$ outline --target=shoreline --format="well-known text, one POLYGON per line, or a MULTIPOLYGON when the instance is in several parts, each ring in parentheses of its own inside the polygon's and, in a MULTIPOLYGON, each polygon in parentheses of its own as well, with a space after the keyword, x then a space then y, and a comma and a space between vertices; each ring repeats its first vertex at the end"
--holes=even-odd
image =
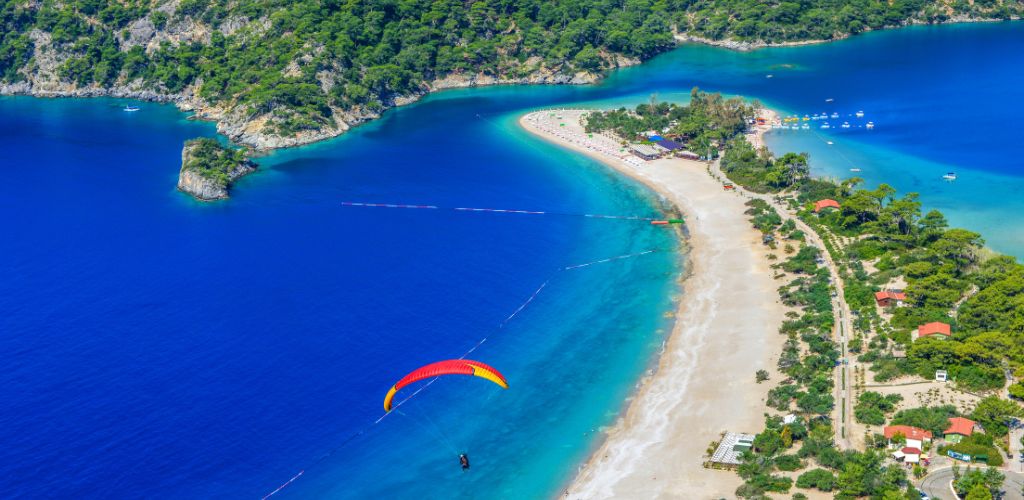
POLYGON ((870 33, 901 29, 918 26, 942 26, 960 24, 989 23, 1018 21, 1022 19, 1014 16, 1009 19, 987 18, 958 17, 936 22, 929 22, 917 20, 912 20, 901 25, 876 29, 866 28, 862 31, 857 33, 842 33, 830 39, 815 39, 781 42, 766 42, 762 40, 752 41, 743 41, 730 38, 718 40, 688 34, 684 32, 673 34, 674 38, 681 44, 686 43, 695 43, 742 52, 747 52, 760 49, 793 47, 831 43, 849 39, 861 35, 870 33))
POLYGON ((672 331, 658 359, 653 374, 645 376, 604 439, 561 494, 568 498, 651 497, 730 497, 742 482, 735 473, 703 468, 707 446, 725 432, 757 432, 763 425, 763 415, 768 409, 752 401, 763 401, 772 384, 756 384, 753 373, 760 368, 776 374, 774 362, 786 338, 777 332, 786 310, 778 301, 775 283, 758 233, 744 215, 746 198, 725 190, 707 171, 707 163, 673 158, 646 162, 611 149, 615 141, 601 135, 590 140, 577 122, 583 110, 550 110, 523 115, 518 123, 530 133, 552 143, 585 154, 621 174, 630 176, 659 194, 687 218, 686 276, 672 331), (551 113, 565 123, 552 129, 551 113))
MULTIPOLYGON (((244 111, 210 104, 198 96, 194 87, 189 87, 178 93, 169 93, 142 87, 138 81, 124 82, 109 87, 89 86, 80 88, 70 83, 57 81, 0 83, 0 96, 23 96, 37 98, 87 98, 102 97, 172 104, 181 112, 189 114, 189 118, 213 123, 218 133, 236 144, 252 147, 260 153, 314 144, 336 138, 361 125, 379 119, 387 111, 414 103, 431 94, 456 89, 511 85, 592 85, 603 80, 617 70, 648 62, 619 54, 615 59, 615 65, 597 73, 587 72, 566 73, 550 70, 519 78, 498 77, 482 74, 455 73, 436 77, 419 90, 405 95, 390 95, 383 99, 383 110, 371 110, 361 106, 350 108, 333 108, 333 123, 329 126, 301 131, 291 136, 270 135, 256 129, 262 127, 269 114, 249 117, 244 111)), ((743 41, 732 39, 715 40, 685 33, 672 33, 676 45, 656 55, 678 49, 686 44, 699 44, 741 52, 746 52, 766 48, 792 47, 830 43, 873 32, 900 29, 913 26, 935 26, 1020 21, 1012 17, 1008 19, 980 18, 954 18, 939 22, 910 21, 903 25, 874 30, 867 29, 859 33, 844 33, 833 38, 785 42, 743 41)))

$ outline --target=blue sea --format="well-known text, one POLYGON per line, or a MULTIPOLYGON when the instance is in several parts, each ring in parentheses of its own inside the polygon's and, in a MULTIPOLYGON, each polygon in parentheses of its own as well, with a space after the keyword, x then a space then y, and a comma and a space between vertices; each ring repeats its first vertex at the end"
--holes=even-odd
POLYGON ((876 130, 782 131, 769 135, 772 149, 809 151, 815 174, 846 177, 857 167, 870 186, 885 181, 904 192, 919 191, 926 208, 942 208, 956 224, 980 231, 994 249, 1024 256, 1023 169, 1016 145, 1024 104, 1024 23, 917 28, 873 33, 833 44, 739 53, 691 44, 587 87, 499 87, 441 92, 331 141, 260 157, 260 171, 238 182, 229 201, 201 204, 174 190, 182 141, 216 134, 212 124, 193 121, 170 106, 140 102, 137 114, 119 111, 128 101, 0 98, 0 211, 0 360, 0 489, 5 497, 250 498, 264 496, 302 471, 280 498, 530 498, 555 496, 601 438, 664 343, 684 269, 683 250, 671 233, 630 220, 342 207, 343 200, 653 216, 663 213, 658 197, 590 160, 539 141, 518 129, 514 120, 526 110, 559 106, 619 106, 659 99, 684 102, 692 86, 758 99, 791 114, 864 111, 876 130), (460 356, 486 337, 471 357, 496 367, 509 379, 509 390, 467 376, 441 379, 377 425, 384 393, 397 379, 421 364, 460 356), (652 254, 561 272, 560 268, 651 249, 652 254), (547 281, 547 286, 505 327, 497 327, 547 281), (469 473, 459 470, 457 454, 465 452, 473 462, 469 473), (941 181, 946 171, 957 171, 957 182, 941 181))

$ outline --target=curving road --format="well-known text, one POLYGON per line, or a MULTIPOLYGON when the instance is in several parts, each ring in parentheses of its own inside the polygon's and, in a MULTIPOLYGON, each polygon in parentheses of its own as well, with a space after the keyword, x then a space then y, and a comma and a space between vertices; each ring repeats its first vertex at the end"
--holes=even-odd
MULTIPOLYGON (((927 476, 917 485, 918 489, 930 496, 933 500, 940 499, 950 500, 954 498, 950 485, 953 479, 952 468, 944 468, 933 472, 927 476)), ((1006 477, 1003 488, 1004 494, 1001 500, 1024 500, 1022 493, 1024 486, 1024 474, 1000 470, 1006 477)), ((967 468, 961 467, 962 472, 967 468)))

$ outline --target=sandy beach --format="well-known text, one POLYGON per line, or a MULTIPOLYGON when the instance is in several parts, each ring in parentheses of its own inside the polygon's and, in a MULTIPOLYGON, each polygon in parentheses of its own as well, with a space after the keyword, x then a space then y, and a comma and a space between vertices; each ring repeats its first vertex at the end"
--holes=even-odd
POLYGON ((596 134, 589 138, 579 123, 583 110, 563 110, 530 113, 519 120, 522 127, 545 139, 590 156, 621 172, 645 183, 678 207, 687 220, 689 246, 688 273, 675 327, 653 375, 644 380, 623 416, 609 432, 606 439, 565 492, 567 498, 730 498, 741 481, 734 472, 706 469, 702 465, 709 445, 725 431, 758 432, 763 426, 764 400, 772 382, 756 384, 754 374, 759 368, 773 372, 785 338, 777 333, 786 309, 778 301, 777 282, 772 279, 766 249, 744 213, 746 197, 726 190, 708 172, 706 163, 673 158, 645 161, 623 152, 616 139, 596 134))

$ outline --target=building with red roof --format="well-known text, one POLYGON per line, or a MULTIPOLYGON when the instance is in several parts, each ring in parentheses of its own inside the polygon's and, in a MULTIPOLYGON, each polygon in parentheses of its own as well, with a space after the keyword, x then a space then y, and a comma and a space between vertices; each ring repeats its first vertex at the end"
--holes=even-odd
POLYGON ((920 449, 924 448, 924 443, 931 441, 933 436, 931 432, 920 428, 904 425, 893 425, 884 427, 883 432, 885 438, 889 440, 890 447, 897 443, 893 441, 898 435, 905 437, 901 447, 908 447, 920 449))
POLYGON ((958 443, 964 438, 972 435, 976 427, 976 422, 966 418, 960 417, 953 417, 948 419, 950 424, 949 428, 944 431, 944 438, 947 442, 954 443, 958 443))
POLYGON ((816 213, 820 212, 826 208, 830 208, 839 209, 841 205, 836 200, 830 199, 825 199, 815 202, 814 207, 814 212, 816 213))
POLYGON ((906 294, 901 291, 895 291, 888 290, 884 291, 875 292, 875 300, 879 307, 889 307, 894 305, 898 307, 902 306, 904 301, 906 300, 906 294))
POLYGON ((920 463, 924 457, 922 457, 923 453, 922 450, 916 447, 906 446, 897 451, 894 452, 892 456, 898 461, 906 463, 920 463))
POLYGON ((951 326, 948 324, 940 322, 932 322, 919 326, 917 330, 914 333, 914 340, 924 337, 932 337, 942 339, 949 338, 951 335, 951 326))

